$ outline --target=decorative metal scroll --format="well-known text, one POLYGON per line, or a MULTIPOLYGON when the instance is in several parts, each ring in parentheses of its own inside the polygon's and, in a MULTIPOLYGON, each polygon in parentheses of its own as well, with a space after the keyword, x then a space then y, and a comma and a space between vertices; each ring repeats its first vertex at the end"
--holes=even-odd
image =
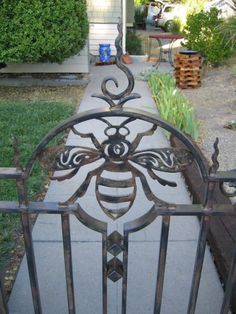
POLYGON ((128 81, 128 85, 126 89, 122 92, 117 94, 115 94, 111 92, 107 89, 107 83, 110 81, 114 83, 117 88, 119 87, 118 80, 114 77, 108 77, 103 80, 101 88, 103 93, 104 94, 93 94, 92 97, 94 97, 99 98, 104 100, 109 104, 110 108, 121 109, 126 102, 130 100, 140 98, 141 96, 140 94, 136 93, 132 93, 134 86, 134 78, 132 72, 121 62, 122 52, 121 44, 123 35, 122 30, 122 25, 120 22, 118 25, 118 32, 119 32, 118 36, 115 41, 115 46, 117 51, 116 60, 116 65, 127 77, 128 81), (116 104, 114 101, 115 99, 117 102, 116 104))
POLYGON ((193 157, 189 151, 170 148, 162 148, 139 150, 137 149, 142 139, 146 136, 151 136, 158 127, 153 124, 150 129, 142 133, 138 133, 131 143, 126 137, 131 133, 127 125, 137 119, 129 118, 120 124, 116 125, 112 124, 104 118, 96 118, 105 124, 104 133, 106 138, 101 144, 93 133, 82 133, 78 131, 72 126, 72 130, 75 135, 81 138, 88 138, 92 141, 94 148, 75 146, 67 146, 64 151, 57 156, 54 169, 58 171, 63 171, 68 170, 66 174, 60 175, 57 174, 51 179, 61 181, 74 177, 83 166, 94 163, 102 159, 102 164, 89 172, 84 180, 75 192, 65 203, 73 203, 79 198, 85 195, 92 178, 96 176, 96 184, 95 191, 97 200, 105 214, 111 218, 116 219, 127 213, 132 206, 135 199, 137 190, 136 185, 136 177, 140 180, 144 192, 148 200, 153 202, 160 207, 168 204, 153 194, 145 176, 136 166, 137 165, 146 169, 149 176, 163 186, 177 187, 176 183, 162 178, 156 171, 173 173, 179 172, 186 166, 192 163, 193 157), (103 194, 100 190, 101 185, 108 188, 119 188, 121 189, 130 188, 132 192, 122 196, 107 194, 103 194), (128 173, 129 177, 123 180, 116 179, 111 179, 105 176, 104 172, 114 172, 118 174, 124 173, 128 173), (109 205, 126 203, 128 205, 115 209, 109 208, 109 205))
MULTIPOLYGON (((236 195, 236 183, 234 182, 220 182, 219 185, 219 187, 223 195, 227 197, 235 197, 236 195)), ((212 165, 209 170, 210 175, 211 174, 215 174, 217 171, 219 167, 218 157, 219 155, 219 148, 218 146, 219 142, 219 138, 216 138, 216 140, 213 146, 214 148, 214 152, 212 155, 212 165)), ((231 170, 232 175, 235 171, 236 174, 236 169, 232 169, 234 170, 231 170)))
MULTIPOLYGON (((148 181, 148 177, 163 186, 176 187, 177 183, 162 177, 161 172, 175 173, 181 171, 193 162, 195 156, 189 151, 184 149, 160 148, 140 149, 140 143, 145 137, 152 136, 158 128, 159 123, 150 123, 146 130, 138 133, 130 141, 132 123, 144 120, 142 115, 127 115, 123 109, 124 104, 130 100, 140 98, 140 94, 132 93, 134 86, 134 78, 131 72, 121 61, 122 51, 121 47, 122 31, 121 23, 118 27, 119 34, 115 43, 117 51, 116 64, 119 69, 124 72, 128 80, 128 85, 124 91, 117 94, 110 92, 107 87, 107 83, 111 81, 118 87, 118 81, 113 77, 105 78, 102 84, 102 94, 96 94, 92 96, 102 99, 108 103, 111 111, 114 115, 122 118, 122 122, 116 123, 110 121, 108 116, 96 115, 87 119, 94 119, 103 125, 103 140, 99 140, 93 132, 82 132, 74 125, 70 128, 79 144, 82 138, 90 141, 94 147, 74 146, 67 146, 57 155, 54 166, 55 173, 51 180, 63 181, 78 176, 82 168, 89 164, 92 169, 87 174, 83 182, 79 183, 76 191, 60 206, 66 206, 84 196, 87 192, 93 178, 95 179, 94 193, 100 207, 109 218, 115 220, 126 214, 132 207, 136 198, 138 181, 147 199, 160 208, 170 205, 153 193, 148 181), (123 191, 118 196, 113 190, 123 191), (110 173, 116 174, 115 179, 110 173), (123 174, 127 174, 124 180, 123 174)), ((107 277, 114 282, 122 278, 125 283, 127 276, 127 252, 128 248, 127 239, 127 234, 122 234, 115 230, 110 235, 106 234, 105 247, 103 252, 105 269, 104 278, 107 277), (114 257, 107 261, 108 252, 114 257)), ((146 224, 150 224, 156 216, 152 208, 140 218, 138 225, 142 229, 146 224)), ((77 218, 81 220, 78 213, 77 218)))

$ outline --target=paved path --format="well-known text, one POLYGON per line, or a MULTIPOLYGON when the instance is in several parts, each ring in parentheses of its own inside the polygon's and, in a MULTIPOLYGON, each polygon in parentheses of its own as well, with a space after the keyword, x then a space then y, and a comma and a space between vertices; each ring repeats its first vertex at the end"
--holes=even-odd
MULTIPOLYGON (((171 222, 162 313, 167 314, 181 314, 186 312, 199 228, 199 221, 195 218, 189 218, 174 217, 171 222)), ((43 309, 44 314, 63 314, 67 313, 61 229, 60 228, 60 216, 39 216, 33 232, 43 309)), ((153 306, 156 271, 155 261, 157 260, 160 235, 160 219, 158 219, 145 229, 131 236, 130 248, 129 252, 128 307, 127 314, 148 314, 153 312, 153 306)), ((75 290, 78 313, 87 314, 101 314, 101 237, 94 232, 89 230, 71 216, 75 290)), ((208 250, 207 249, 203 272, 203 279, 201 283, 196 314, 218 314, 223 294, 219 280, 208 250)), ((80 112, 90 109, 103 107, 105 103, 101 100, 89 97, 93 92, 100 92, 101 81, 106 75, 115 74, 122 87, 126 86, 126 80, 122 73, 113 66, 92 68, 91 79, 80 107, 80 112)), ((10 313, 15 314, 29 314, 33 313, 32 305, 25 259, 24 259, 17 278, 10 300, 10 313)), ((176 203, 189 204, 191 201, 180 174, 167 174, 166 176, 178 184, 177 188, 163 187, 158 186, 156 191, 159 197, 167 201, 176 203)), ((46 197, 47 201, 65 200, 78 187, 77 178, 59 183, 54 181, 50 186, 46 197)), ((130 107, 144 109, 156 115, 157 111, 149 90, 145 82, 137 81, 134 90, 142 94, 142 98, 129 103, 130 107)), ((108 227, 110 232, 115 228, 121 229, 122 221, 137 218, 144 209, 150 206, 137 182, 139 194, 135 201, 133 210, 113 224, 108 227)), ((86 194, 87 198, 81 198, 81 205, 90 213, 101 219, 108 221, 104 213, 100 211, 93 192, 94 186, 94 178, 86 194)), ((109 314, 120 314, 120 305, 118 301, 121 285, 109 282, 109 314)), ((169 144, 162 132, 157 132, 155 143, 149 141, 148 136, 141 143, 142 148, 147 147, 168 147, 169 144)), ((134 74, 151 65, 144 63, 137 63, 130 66, 134 74)), ((68 138, 68 144, 73 145, 77 143, 77 138, 71 133, 68 138)), ((92 125, 98 139, 102 137, 97 128, 97 124, 92 125)), ((85 176, 88 169, 81 169, 79 174, 80 179, 85 176)), ((155 193, 155 186, 150 178, 149 182, 155 193)))

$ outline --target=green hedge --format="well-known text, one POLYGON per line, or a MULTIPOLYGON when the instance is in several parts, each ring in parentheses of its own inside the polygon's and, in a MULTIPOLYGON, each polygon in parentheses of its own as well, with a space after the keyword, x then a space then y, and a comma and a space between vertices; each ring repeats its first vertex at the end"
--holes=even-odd
POLYGON ((76 54, 84 47, 88 32, 88 23, 86 5, 86 0, 43 0, 1 0, 0 26, 0 62, 11 63, 21 63, 26 62, 30 63, 37 62, 61 62, 66 58, 76 54))

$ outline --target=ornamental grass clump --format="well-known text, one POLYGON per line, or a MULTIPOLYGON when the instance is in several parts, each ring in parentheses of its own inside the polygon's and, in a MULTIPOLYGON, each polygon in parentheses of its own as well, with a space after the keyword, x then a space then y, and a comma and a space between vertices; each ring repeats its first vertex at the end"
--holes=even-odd
POLYGON ((228 49, 233 53, 235 53, 236 49, 236 16, 231 16, 218 26, 216 30, 220 32, 222 35, 222 40, 224 44, 226 49, 228 49))
POLYGON ((162 118, 178 128, 196 140, 198 138, 199 130, 199 123, 196 118, 192 107, 188 100, 187 100, 175 86, 175 80, 171 75, 159 72, 158 74, 151 74, 148 81, 150 87, 155 101, 157 105, 160 114, 162 118))
POLYGON ((46 62, 62 62, 64 59, 79 53, 84 46, 88 35, 88 22, 86 6, 86 0, 43 0, 26 0, 22 1, 14 0, 1 0, 0 28, 0 63, 23 63, 46 62))

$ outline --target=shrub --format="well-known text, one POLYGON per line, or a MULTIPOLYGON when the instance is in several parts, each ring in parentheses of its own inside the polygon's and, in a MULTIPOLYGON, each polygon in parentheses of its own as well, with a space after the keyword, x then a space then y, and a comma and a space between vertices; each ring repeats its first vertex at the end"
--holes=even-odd
POLYGON ((88 32, 88 23, 86 9, 86 0, 47 0, 43 1, 39 0, 1 0, 0 28, 0 62, 10 63, 35 62, 61 62, 66 58, 76 54, 83 48, 88 32))
POLYGON ((181 34, 181 33, 183 29, 183 25, 180 18, 176 17, 175 17, 172 22, 171 27, 171 33, 176 34, 181 34))
POLYGON ((218 27, 217 28, 221 33, 223 37, 223 41, 225 45, 226 49, 230 49, 232 52, 235 51, 236 47, 236 16, 231 16, 218 27))
POLYGON ((201 52, 206 59, 206 61, 213 65, 217 65, 224 59, 228 57, 230 53, 230 49, 226 48, 226 39, 224 39, 221 33, 217 29, 223 22, 218 16, 219 12, 215 7, 208 12, 202 12, 191 14, 187 17, 187 21, 186 25, 184 29, 184 33, 186 41, 186 47, 191 50, 196 50, 201 52))
POLYGON ((126 49, 129 54, 137 55, 141 55, 142 53, 142 41, 140 37, 133 31, 128 31, 126 37, 126 49))
POLYGON ((145 0, 134 0, 134 3, 136 7, 142 5, 146 4, 148 2, 145 0))
POLYGON ((171 75, 164 73, 158 72, 160 73, 150 74, 148 82, 152 92, 153 97, 157 105, 161 117, 184 132, 189 135, 194 139, 198 139, 199 127, 199 123, 195 117, 193 109, 191 105, 187 99, 183 95, 175 86, 175 80, 171 75))
POLYGON ((145 29, 146 27, 146 14, 144 9, 140 6, 141 7, 136 7, 135 9, 134 20, 134 24, 135 28, 137 28, 142 27, 140 28, 145 29))

